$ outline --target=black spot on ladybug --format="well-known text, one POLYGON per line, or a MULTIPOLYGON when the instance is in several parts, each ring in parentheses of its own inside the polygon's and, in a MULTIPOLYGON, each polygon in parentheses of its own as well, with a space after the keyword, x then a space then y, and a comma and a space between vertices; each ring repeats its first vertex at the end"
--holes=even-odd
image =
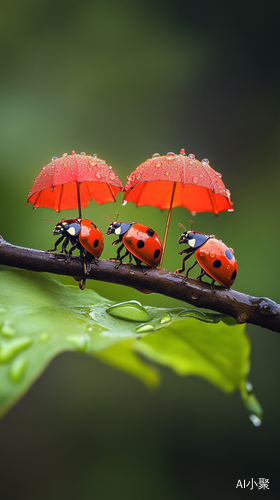
POLYGON ((137 240, 137 247, 140 249, 144 247, 144 241, 143 240, 139 240, 138 242, 137 240))
POLYGON ((154 230, 153 230, 150 228, 149 227, 146 231, 147 235, 151 237, 154 235, 154 230))
POLYGON ((230 260, 234 257, 233 256, 232 252, 228 249, 225 251, 225 254, 229 261, 230 260))
POLYGON ((236 277, 237 273, 237 272, 238 271, 234 270, 231 277, 231 280, 234 281, 236 277))
POLYGON ((94 244, 95 249, 97 246, 98 248, 99 242, 99 240, 97 239, 95 239, 94 244))
POLYGON ((158 258, 160 254, 160 250, 158 249, 156 249, 154 253, 154 259, 157 259, 158 258))
POLYGON ((216 259, 213 263, 213 267, 216 268, 220 268, 222 264, 220 260, 218 259, 216 259))

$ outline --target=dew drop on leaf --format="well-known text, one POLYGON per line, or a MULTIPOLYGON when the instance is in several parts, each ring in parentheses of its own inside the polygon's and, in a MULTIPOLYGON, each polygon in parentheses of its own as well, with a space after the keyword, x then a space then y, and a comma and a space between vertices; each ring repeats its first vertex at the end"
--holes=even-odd
POLYGON ((171 317, 170 314, 166 313, 168 314, 166 314, 163 316, 162 317, 160 320, 160 324, 165 324, 170 322, 171 321, 171 317))
POLYGON ((40 337, 40 342, 45 342, 47 339, 48 341, 48 339, 50 335, 47 333, 42 333, 40 337))
POLYGON ((11 325, 9 320, 5 320, 4 325, 2 327, 1 331, 2 335, 6 336, 7 337, 11 337, 15 334, 15 330, 11 325))
POLYGON ((83 334, 81 335, 75 335, 67 337, 66 340, 70 342, 78 351, 82 352, 86 351, 90 341, 90 338, 88 334, 83 334))
POLYGON ((139 325, 135 330, 136 333, 146 333, 154 331, 154 327, 150 324, 141 324, 143 325, 139 325))
POLYGON ((9 373, 10 379, 14 382, 18 382, 22 377, 27 367, 27 360, 24 358, 20 357, 19 359, 15 359, 13 363, 11 365, 9 369, 9 373))
POLYGON ((0 362, 4 363, 9 361, 20 352, 26 348, 29 347, 32 342, 32 340, 28 337, 21 337, 23 338, 14 339, 10 341, 4 341, 0 342, 0 362))
POLYGON ((106 312, 112 316, 123 320, 139 322, 141 321, 143 322, 150 321, 151 317, 144 308, 138 301, 129 301, 126 302, 115 304, 107 309, 106 312))

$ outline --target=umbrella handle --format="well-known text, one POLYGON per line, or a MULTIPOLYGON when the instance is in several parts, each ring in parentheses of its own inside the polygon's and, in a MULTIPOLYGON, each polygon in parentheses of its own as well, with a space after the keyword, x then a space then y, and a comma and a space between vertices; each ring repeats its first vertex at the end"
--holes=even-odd
POLYGON ((76 182, 77 188, 77 194, 78 206, 79 218, 82 219, 81 205, 80 194, 80 183, 78 182, 76 182))
POLYGON ((160 261, 158 268, 161 269, 164 255, 167 237, 169 226, 171 215, 173 203, 175 192, 176 186, 176 182, 174 182, 173 188, 168 215, 166 225, 164 236, 162 253, 160 261))

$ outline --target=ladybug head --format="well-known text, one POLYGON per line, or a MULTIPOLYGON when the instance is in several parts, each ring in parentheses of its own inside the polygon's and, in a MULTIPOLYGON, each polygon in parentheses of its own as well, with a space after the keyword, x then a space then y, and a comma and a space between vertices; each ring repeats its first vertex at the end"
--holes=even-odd
MULTIPOLYGON (((178 240, 178 243, 181 244, 183 243, 188 245, 195 250, 199 247, 209 239, 209 236, 199 232, 191 231, 193 230, 187 231, 185 227, 180 224, 178 225, 182 226, 185 230, 181 235, 178 240)), ((192 220, 191 222, 191 229, 192 227, 192 220)))
POLYGON ((118 236, 122 237, 127 231, 131 225, 130 223, 121 223, 118 219, 119 214, 117 214, 116 221, 114 221, 110 218, 106 216, 107 219, 111 220, 111 224, 109 225, 107 229, 106 234, 115 234, 118 236))
POLYGON ((67 220, 63 219, 58 223, 56 224, 53 230, 53 235, 55 236, 60 234, 64 234, 65 237, 68 233, 68 235, 73 236, 77 236, 79 233, 81 229, 80 222, 79 224, 79 219, 71 219, 67 220))
POLYGON ((59 234, 63 233, 63 231, 68 229, 69 225, 66 221, 67 220, 62 219, 59 223, 56 224, 53 230, 53 234, 54 236, 59 234))

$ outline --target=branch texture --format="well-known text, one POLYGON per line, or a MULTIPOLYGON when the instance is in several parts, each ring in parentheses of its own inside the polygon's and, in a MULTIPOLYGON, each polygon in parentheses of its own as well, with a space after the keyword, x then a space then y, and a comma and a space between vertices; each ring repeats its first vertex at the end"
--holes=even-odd
MULTIPOLYGON (((132 287, 144 293, 157 293, 184 301, 196 307, 208 309, 231 316, 239 323, 250 323, 261 326, 280 333, 280 305, 268 298, 251 296, 232 290, 227 290, 220 286, 216 286, 212 289, 211 285, 198 280, 189 278, 186 282, 182 283, 182 276, 163 269, 148 268, 146 274, 131 264, 122 264, 119 269, 115 269, 115 262, 104 260, 99 260, 99 265, 92 264, 87 279, 103 281, 132 287)), ((69 259, 67 255, 26 248, 13 245, 7 242, 0 236, 0 264, 28 270, 71 276, 78 280, 84 279, 83 264, 76 255, 69 259)))

